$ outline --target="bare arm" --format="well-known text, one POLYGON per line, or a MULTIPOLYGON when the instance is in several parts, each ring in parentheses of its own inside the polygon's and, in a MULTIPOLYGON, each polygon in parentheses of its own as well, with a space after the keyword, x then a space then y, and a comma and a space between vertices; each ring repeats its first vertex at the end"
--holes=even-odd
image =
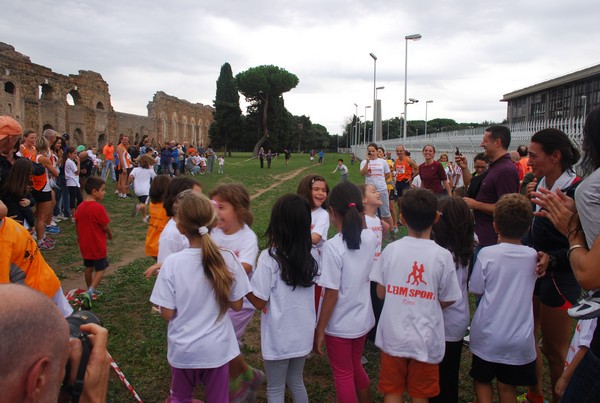
POLYGON ((408 159, 407 160, 409 164, 412 168, 413 169, 412 176, 413 178, 419 174, 419 168, 415 161, 412 158, 408 157, 407 157, 408 159))
POLYGON ((377 284, 376 293, 377 293, 377 297, 382 300, 385 298, 385 294, 386 290, 385 291, 385 286, 381 285, 382 284, 377 284))
POLYGON ((485 203, 477 201, 474 199, 466 197, 463 198, 463 199, 471 209, 480 211, 490 215, 493 215, 495 210, 495 204, 489 203, 485 203))
POLYGON ((571 363, 567 366, 562 374, 556 383, 555 388, 556 395, 557 393, 561 398, 565 391, 567 386, 575 371, 577 366, 581 361, 589 349, 588 347, 581 346, 571 361, 571 363))
POLYGON ((461 155, 459 156, 455 156, 455 162, 461 169, 463 180, 464 185, 468 187, 471 181, 472 177, 472 176, 468 168, 468 164, 467 163, 466 158, 461 155))
POLYGON ((447 180, 443 182, 444 186, 445 189, 448 195, 448 196, 452 196, 452 190, 450 184, 450 180, 447 180))
POLYGON ((456 301, 439 301, 440 303, 440 307, 441 305, 442 309, 446 308, 453 304, 456 301))
POLYGON ((229 305, 231 309, 235 311, 239 311, 242 309, 243 305, 243 298, 239 298, 241 299, 234 301, 230 301, 229 305))
POLYGON ((160 307, 160 310, 161 316, 165 321, 169 321, 174 318, 176 312, 177 311, 173 309, 169 309, 164 307, 160 307))
POLYGON ((107 225, 103 227, 103 229, 106 234, 107 239, 112 240, 113 238, 112 230, 111 229, 108 223, 107 225))
POLYGON ((44 156, 41 156, 38 160, 40 164, 44 166, 53 177, 58 177, 59 173, 55 167, 52 163, 50 159, 44 156))
POLYGON ((247 299, 251 302, 254 307, 260 310, 264 309, 266 305, 267 301, 261 299, 257 297, 251 292, 246 295, 247 299))
POLYGON ((338 290, 331 289, 325 288, 325 292, 324 297, 322 303, 321 311, 315 332, 314 346, 314 350, 317 354, 322 355, 324 354, 323 350, 324 338, 324 332, 326 328, 334 309, 337 302, 338 296, 338 290))
POLYGON ((370 158, 368 153, 365 159, 366 163, 364 165, 360 170, 360 172, 362 176, 366 176, 368 172, 368 169, 370 158))

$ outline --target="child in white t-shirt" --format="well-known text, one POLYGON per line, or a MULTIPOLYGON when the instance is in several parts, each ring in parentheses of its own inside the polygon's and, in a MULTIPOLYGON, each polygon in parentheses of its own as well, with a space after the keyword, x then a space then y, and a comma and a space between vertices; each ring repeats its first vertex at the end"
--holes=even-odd
POLYGON ((364 228, 362 195, 358 187, 350 182, 341 182, 332 189, 328 199, 330 220, 339 233, 324 243, 320 277, 318 283, 324 290, 315 336, 315 350, 318 354, 323 355, 323 344, 327 345, 327 353, 333 372, 337 398, 339 402, 370 401, 369 379, 361 363, 361 358, 367 334, 374 325, 375 321, 370 299, 369 277, 377 244, 377 239, 372 230, 364 228))
MULTIPOLYGON (((240 261, 250 279, 252 276, 259 250, 257 237, 250 227, 253 221, 253 217, 250 208, 250 197, 242 184, 226 184, 214 188, 210 193, 210 197, 217 210, 217 223, 211 232, 211 236, 215 243, 221 248, 232 251, 240 261)), ((230 399, 236 401, 252 400, 257 387, 264 382, 265 376, 263 372, 248 365, 245 361, 243 355, 239 354, 230 365, 230 399)), ((228 314, 232 322, 238 342, 241 347, 243 343, 242 339, 247 326, 254 316, 256 309, 248 300, 244 299, 243 308, 238 311, 229 310, 228 314)))
POLYGON ((445 341, 445 352, 443 360, 439 365, 440 383, 440 394, 428 400, 432 403, 458 403, 459 385, 459 374, 463 341, 470 319, 467 283, 469 264, 473 254, 474 246, 474 219, 470 209, 464 200, 458 197, 441 198, 438 203, 438 209, 440 213, 440 218, 433 226, 432 231, 435 242, 452 253, 457 276, 461 291, 461 298, 443 310, 445 341))
POLYGON ((205 388, 205 400, 213 402, 228 402, 228 362, 240 353, 232 326, 226 314, 228 308, 241 309, 243 296, 250 291, 248 279, 238 260, 229 252, 219 250, 210 237, 208 228, 215 220, 216 212, 209 199, 199 193, 185 192, 180 199, 176 218, 177 228, 188 238, 190 247, 168 257, 164 262, 155 284, 150 301, 158 306, 162 317, 169 322, 168 331, 168 351, 167 356, 172 372, 169 401, 191 401, 195 387, 201 382, 205 388))
MULTIPOLYGON (((329 187, 324 177, 316 174, 309 174, 301 180, 297 189, 298 194, 305 197, 309 202, 311 209, 311 238, 313 246, 311 253, 317 262, 318 266, 320 267, 323 243, 327 240, 330 223, 329 215, 326 209, 326 202, 329 192, 329 187)), ((317 312, 322 291, 320 285, 315 285, 315 309, 317 312)))
POLYGON ((223 155, 220 155, 218 159, 218 173, 223 173, 224 171, 224 165, 225 161, 223 155))
POLYGON ((310 252, 312 245, 310 237, 310 209, 308 201, 299 195, 288 194, 283 196, 274 204, 269 225, 266 232, 269 240, 267 249, 262 252, 258 260, 257 267, 251 281, 252 292, 247 296, 256 308, 262 310, 261 321, 261 349, 264 360, 267 380, 267 396, 269 402, 284 402, 286 383, 292 393, 294 402, 308 402, 308 396, 303 381, 303 370, 306 357, 312 350, 316 315, 313 308, 314 280, 317 273, 317 264, 310 252))
POLYGON ((134 207, 132 215, 135 217, 141 210, 142 214, 142 217, 145 221, 146 213, 146 204, 150 189, 151 182, 157 175, 153 169, 154 163, 154 159, 150 156, 146 154, 140 156, 138 160, 139 166, 133 169, 130 173, 128 187, 133 180, 134 188, 134 192, 138 199, 139 203, 134 207))
POLYGON ((471 323, 469 348, 474 355, 470 375, 474 379, 476 396, 479 402, 491 401, 493 397, 492 379, 496 378, 499 401, 516 401, 516 386, 531 386, 537 383, 535 362, 536 357, 532 297, 537 275, 536 271, 538 256, 535 250, 521 244, 521 239, 528 230, 532 220, 532 211, 530 202, 525 196, 514 193, 503 195, 495 205, 493 226, 498 235, 498 244, 484 248, 478 254, 469 283, 469 289, 472 293, 482 296, 471 323))
MULTIPOLYGON (((381 195, 372 184, 359 184, 358 186, 361 191, 363 197, 364 215, 367 229, 371 229, 378 240, 373 262, 377 261, 381 253, 384 227, 388 225, 377 216, 377 210, 382 204, 381 195)), ((370 288, 371 302, 376 321, 375 326, 368 334, 367 338, 373 342, 375 341, 376 329, 381 313, 383 306, 383 301, 377 297, 376 289, 378 283, 370 281, 370 288)), ((387 232, 387 227, 384 231, 387 232)))
POLYGON ((370 275, 371 280, 377 282, 377 295, 385 301, 377 331, 375 344, 382 350, 379 389, 385 395, 385 399, 401 399, 406 389, 414 402, 423 402, 439 393, 439 380, 438 365, 442 360, 445 350, 442 309, 462 297, 451 253, 430 239, 432 225, 440 218, 437 209, 438 201, 435 195, 426 189, 410 189, 402 197, 400 220, 407 227, 408 236, 389 244, 381 254, 370 275))

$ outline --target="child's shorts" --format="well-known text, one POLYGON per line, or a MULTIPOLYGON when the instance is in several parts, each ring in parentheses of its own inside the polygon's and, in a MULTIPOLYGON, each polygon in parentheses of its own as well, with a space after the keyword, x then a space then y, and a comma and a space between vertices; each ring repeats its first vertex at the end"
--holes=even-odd
POLYGON ((141 204, 145 204, 148 198, 148 195, 145 195, 141 196, 137 196, 138 200, 140 203, 141 204))
POLYGON ((101 259, 94 260, 90 259, 84 259, 84 267, 88 268, 89 267, 93 267, 95 271, 102 271, 109 267, 109 263, 106 257, 101 259))
POLYGON ((495 378, 499 381, 507 385, 516 386, 529 386, 537 384, 535 360, 527 364, 521 365, 515 365, 495 363, 484 360, 473 354, 472 363, 472 367, 469 374, 474 380, 485 383, 489 383, 495 378))
POLYGON ((381 363, 379 389, 382 393, 387 394, 402 395, 404 390, 408 390, 409 395, 414 398, 429 398, 437 396, 440 392, 439 381, 439 365, 421 362, 414 359, 391 356, 382 351, 381 354, 381 363))

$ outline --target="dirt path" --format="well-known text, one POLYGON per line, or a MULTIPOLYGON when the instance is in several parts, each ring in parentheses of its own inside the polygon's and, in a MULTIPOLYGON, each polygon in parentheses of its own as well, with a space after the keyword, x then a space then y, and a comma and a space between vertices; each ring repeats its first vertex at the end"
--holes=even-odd
MULTIPOLYGON (((145 244, 143 243, 129 250, 123 251, 123 257, 118 261, 114 262, 110 262, 110 267, 105 272, 105 276, 110 275, 115 271, 127 265, 140 258, 145 257, 145 244)), ((289 173, 284 176, 274 177, 275 182, 267 188, 261 189, 249 197, 253 200, 267 192, 272 190, 282 183, 292 179, 299 175, 311 166, 307 166, 296 170, 289 173)), ((61 280, 61 285, 64 292, 78 288, 86 289, 83 273, 74 273, 61 280)))

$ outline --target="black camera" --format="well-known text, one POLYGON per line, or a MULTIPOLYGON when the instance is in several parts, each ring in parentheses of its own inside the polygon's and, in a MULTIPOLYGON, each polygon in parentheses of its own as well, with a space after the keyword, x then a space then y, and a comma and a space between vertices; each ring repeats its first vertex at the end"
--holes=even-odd
POLYGON ((82 348, 82 353, 81 358, 74 383, 70 385, 70 375, 72 368, 68 361, 65 373, 65 377, 63 383, 63 391, 69 394, 71 398, 71 402, 78 402, 83 390, 83 382, 92 347, 90 342, 87 337, 88 333, 81 330, 79 326, 86 324, 96 324, 102 326, 102 322, 100 318, 92 312, 88 310, 76 311, 66 319, 69 327, 70 337, 81 340, 82 348))

